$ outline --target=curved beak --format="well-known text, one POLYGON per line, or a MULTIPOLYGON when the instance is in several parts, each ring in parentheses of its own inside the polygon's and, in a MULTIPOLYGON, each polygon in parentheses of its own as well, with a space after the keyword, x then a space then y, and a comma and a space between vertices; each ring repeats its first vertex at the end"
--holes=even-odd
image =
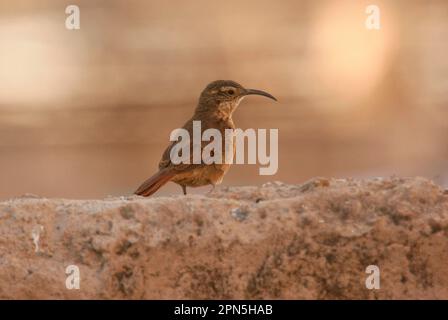
POLYGON ((249 95, 259 95, 267 97, 276 101, 278 100, 275 97, 268 93, 260 90, 254 89, 246 89, 244 96, 249 95))

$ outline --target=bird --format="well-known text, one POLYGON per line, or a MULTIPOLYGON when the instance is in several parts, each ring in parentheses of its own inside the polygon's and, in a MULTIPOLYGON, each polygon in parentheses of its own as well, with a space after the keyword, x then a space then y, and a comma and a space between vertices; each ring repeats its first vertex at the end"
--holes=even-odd
MULTIPOLYGON (((275 97, 265 91, 254 89, 247 89, 235 81, 229 80, 217 80, 208 84, 200 95, 198 102, 193 115, 183 126, 189 133, 192 136, 194 121, 201 121, 201 132, 211 128, 219 130, 223 137, 226 129, 235 129, 232 115, 242 100, 249 95, 259 95, 278 101, 275 97)), ((230 166, 229 162, 207 164, 201 159, 200 163, 180 163, 176 164, 172 162, 170 157, 171 151, 177 141, 172 141, 165 150, 159 163, 159 170, 152 176, 141 184, 134 194, 147 197, 153 194, 164 185, 170 181, 174 182, 181 186, 184 195, 187 194, 187 187, 197 187, 211 185, 213 190, 215 186, 221 183, 230 166)), ((235 144, 233 144, 233 149, 232 160, 235 155, 235 144)), ((201 147, 201 151, 206 145, 203 141, 201 147)), ((224 151, 222 154, 223 159, 227 159, 224 151)))

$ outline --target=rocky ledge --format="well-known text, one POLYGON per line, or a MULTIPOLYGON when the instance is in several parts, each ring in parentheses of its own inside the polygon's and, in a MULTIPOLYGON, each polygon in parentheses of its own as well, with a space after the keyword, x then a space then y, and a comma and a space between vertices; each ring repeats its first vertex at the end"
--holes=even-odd
POLYGON ((316 178, 302 185, 288 185, 276 182, 261 186, 222 188, 206 195, 142 198, 136 196, 101 200, 77 200, 49 199, 28 195, 0 202, 0 299, 91 299, 222 299, 394 299, 427 298, 448 299, 448 191, 423 178, 385 178, 358 180, 316 178), (376 267, 375 287, 366 288, 367 266, 376 267))

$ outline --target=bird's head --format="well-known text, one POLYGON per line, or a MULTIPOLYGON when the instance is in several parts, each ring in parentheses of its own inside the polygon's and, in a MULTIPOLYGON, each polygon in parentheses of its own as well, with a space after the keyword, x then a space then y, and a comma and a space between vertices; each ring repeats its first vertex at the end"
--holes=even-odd
POLYGON ((243 98, 249 95, 261 95, 277 101, 275 97, 268 93, 257 89, 247 89, 235 81, 227 80, 217 80, 212 82, 202 91, 199 102, 199 109, 202 109, 210 111, 219 111, 231 115, 243 98))

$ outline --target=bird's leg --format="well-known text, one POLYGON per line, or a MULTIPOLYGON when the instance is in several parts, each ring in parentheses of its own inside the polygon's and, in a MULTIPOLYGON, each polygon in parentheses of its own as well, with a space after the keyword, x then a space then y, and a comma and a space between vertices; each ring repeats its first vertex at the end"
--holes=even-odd
POLYGON ((185 195, 187 195, 186 186, 184 185, 180 186, 182 187, 183 193, 185 195))
POLYGON ((213 186, 212 187, 207 193, 208 194, 212 193, 215 189, 216 185, 212 183, 209 183, 213 186))

